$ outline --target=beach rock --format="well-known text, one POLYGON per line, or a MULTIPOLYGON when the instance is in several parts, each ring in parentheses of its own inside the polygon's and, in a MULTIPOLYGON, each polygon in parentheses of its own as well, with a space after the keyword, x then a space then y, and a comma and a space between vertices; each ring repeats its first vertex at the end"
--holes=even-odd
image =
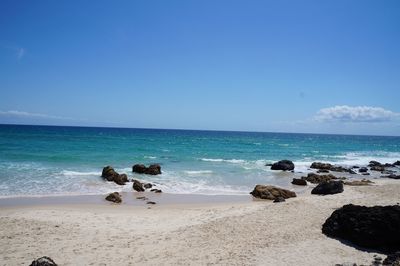
POLYGON ((381 165, 373 165, 375 166, 371 166, 370 169, 370 170, 374 171, 378 171, 381 172, 385 171, 385 167, 381 165))
POLYGON ((292 197, 296 197, 296 193, 288 190, 272 186, 266 185, 256 185, 254 189, 250 194, 257 198, 264 199, 274 200, 278 197, 282 197, 286 199, 292 197))
POLYGON ((314 173, 310 173, 306 176, 308 177, 302 177, 302 179, 315 184, 320 184, 318 183, 330 181, 335 179, 339 179, 337 177, 331 174, 325 175, 319 175, 314 173))
POLYGON ((155 204, 157 203, 153 201, 147 201, 146 204, 156 205, 155 204))
POLYGON ((366 175, 364 176, 369 175, 370 175, 370 173, 366 172, 368 173, 362 173, 362 175, 366 175))
POLYGON ((134 164, 132 168, 132 172, 138 173, 140 174, 157 175, 161 174, 161 166, 158 164, 153 164, 148 167, 142 164, 134 164))
POLYGON ((149 166, 146 171, 145 174, 152 175, 157 175, 161 174, 161 166, 157 164, 153 164, 149 166))
POLYGON ((400 206, 396 205, 390 206, 380 206, 368 207, 349 204, 339 209, 335 210, 322 226, 322 232, 329 237, 340 238, 351 242, 362 247, 371 248, 384 252, 389 251, 396 251, 400 250, 400 206))
POLYGON ((384 176, 381 176, 381 178, 399 179, 400 179, 400 175, 392 174, 384 176))
POLYGON ((295 185, 306 186, 307 184, 306 180, 302 179, 294 178, 293 179, 291 183, 295 185))
POLYGON ((117 174, 119 175, 115 175, 113 181, 119 185, 125 185, 126 182, 129 182, 128 178, 126 174, 117 174))
POLYGON ((375 161, 370 161, 368 165, 369 167, 376 166, 381 166, 383 165, 379 162, 375 161))
POLYGON ((364 167, 360 167, 362 168, 358 168, 360 169, 358 170, 360 173, 364 173, 368 172, 368 168, 364 167))
POLYGON ((370 185, 374 183, 374 182, 371 181, 366 179, 364 179, 360 180, 348 181, 344 182, 344 185, 355 186, 361 186, 370 185))
POLYGON ((316 172, 319 173, 328 173, 331 171, 324 169, 320 169, 316 172))
POLYGON ((141 164, 136 164, 132 166, 132 172, 138 173, 140 174, 144 174, 146 171, 147 167, 145 165, 141 164))
POLYGON ((145 190, 142 183, 140 181, 136 180, 132 180, 133 184, 133 186, 132 186, 134 190, 140 192, 144 192, 145 190))
POLYGON ((390 254, 389 254, 383 262, 382 265, 391 266, 400 266, 400 251, 397 251, 397 252, 390 254))
POLYGON ((31 262, 30 266, 57 266, 57 264, 50 258, 45 256, 43 257, 42 257, 31 262))
POLYGON ((148 189, 152 188, 153 185, 151 183, 147 183, 142 186, 146 189, 148 189))
POLYGON ((282 160, 280 161, 275 163, 271 166, 271 170, 278 170, 289 171, 294 170, 295 167, 292 161, 288 160, 282 160))
POLYGON ((285 202, 286 201, 285 198, 281 197, 276 197, 278 198, 275 198, 274 202, 273 200, 274 203, 285 202))
POLYGON ((314 162, 313 162, 310 167, 310 168, 324 170, 330 170, 332 167, 332 165, 328 163, 314 162))
POLYGON ((331 181, 329 182, 323 182, 317 185, 311 192, 311 194, 325 195, 342 193, 344 191, 343 186, 343 182, 339 181, 331 181))
POLYGON ((400 160, 399 160, 395 162, 394 161, 393 166, 400 166, 400 160))
POLYGON ((160 189, 152 189, 149 191, 156 193, 162 193, 162 190, 160 189))
POLYGON ((120 194, 117 192, 112 192, 114 193, 110 193, 105 199, 108 201, 110 201, 116 203, 121 203, 122 201, 120 194))
POLYGON ((117 174, 119 173, 115 172, 114 168, 110 166, 106 166, 105 168, 104 166, 102 173, 102 177, 106 179, 108 181, 114 181, 114 177, 119 175, 117 174))

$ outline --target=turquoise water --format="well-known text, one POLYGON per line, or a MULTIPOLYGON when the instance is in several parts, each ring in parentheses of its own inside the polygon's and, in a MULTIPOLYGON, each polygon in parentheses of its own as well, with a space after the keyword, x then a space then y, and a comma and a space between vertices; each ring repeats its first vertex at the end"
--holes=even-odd
POLYGON ((293 174, 272 171, 264 164, 287 158, 295 162, 295 172, 307 172, 312 161, 332 162, 342 165, 366 165, 371 159, 383 162, 393 162, 400 159, 400 137, 356 136, 334 135, 206 131, 135 129, 66 127, 0 125, 0 196, 66 194, 95 194, 118 190, 132 191, 129 184, 124 187, 102 181, 100 175, 103 166, 111 165, 121 173, 126 173, 130 176, 155 183, 166 192, 179 193, 222 194, 247 194, 256 184, 265 183, 287 186, 293 174), (160 163, 164 174, 157 176, 140 176, 131 173, 131 166, 137 163, 160 163))

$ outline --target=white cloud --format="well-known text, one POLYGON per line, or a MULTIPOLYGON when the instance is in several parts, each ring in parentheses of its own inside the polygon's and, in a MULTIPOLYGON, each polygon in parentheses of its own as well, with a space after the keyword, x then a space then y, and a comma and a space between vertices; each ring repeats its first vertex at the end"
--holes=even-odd
POLYGON ((26 53, 26 50, 23 48, 19 48, 15 49, 17 50, 17 59, 20 60, 23 58, 26 53))
POLYGON ((325 122, 339 121, 340 122, 385 122, 390 121, 396 118, 400 117, 400 114, 385 109, 380 107, 360 106, 350 106, 345 105, 341 106, 337 106, 326 108, 320 109, 315 117, 315 120, 325 122))
POLYGON ((50 115, 37 113, 31 113, 22 111, 10 110, 8 111, 0 111, 0 116, 16 117, 31 118, 38 118, 51 119, 68 120, 72 120, 72 118, 57 116, 50 115))

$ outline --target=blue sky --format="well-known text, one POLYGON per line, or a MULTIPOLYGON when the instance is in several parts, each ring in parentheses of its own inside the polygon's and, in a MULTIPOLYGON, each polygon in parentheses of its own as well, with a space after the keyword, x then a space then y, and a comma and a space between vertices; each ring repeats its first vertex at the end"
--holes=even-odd
POLYGON ((0 123, 76 125, 198 129, 331 133, 400 135, 400 2, 395 0, 375 1, 221 1, 19 1, 0 1, 0 123))

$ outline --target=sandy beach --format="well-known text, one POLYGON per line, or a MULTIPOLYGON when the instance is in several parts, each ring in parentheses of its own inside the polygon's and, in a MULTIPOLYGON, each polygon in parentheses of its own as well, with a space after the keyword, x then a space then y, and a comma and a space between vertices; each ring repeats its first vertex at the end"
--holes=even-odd
POLYGON ((116 205, 104 201, 82 204, 57 202, 52 204, 22 204, 2 206, 0 212, 0 235, 1 265, 29 265, 33 259, 43 256, 49 256, 60 265, 210 265, 334 265, 338 263, 353 263, 370 265, 375 255, 386 256, 375 252, 364 251, 327 237, 321 233, 321 226, 335 209, 349 203, 371 206, 376 205, 390 205, 399 204, 400 184, 397 180, 383 179, 374 179, 375 185, 358 187, 347 186, 342 194, 319 196, 309 194, 311 187, 303 193, 283 203, 276 204, 271 201, 238 200, 234 202, 219 201, 212 203, 186 200, 184 203, 176 204, 172 201, 163 202, 160 196, 158 205, 116 205))

